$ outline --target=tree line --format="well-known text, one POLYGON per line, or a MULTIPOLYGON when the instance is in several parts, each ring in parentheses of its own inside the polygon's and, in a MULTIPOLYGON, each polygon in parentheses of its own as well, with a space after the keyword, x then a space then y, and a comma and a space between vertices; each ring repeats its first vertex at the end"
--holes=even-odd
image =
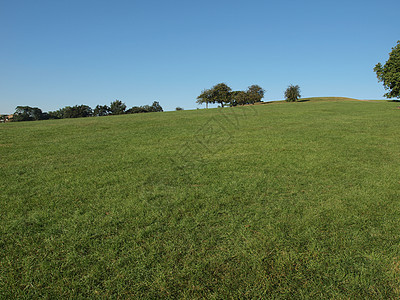
POLYGON ((12 121, 29 121, 40 120, 57 119, 74 118, 89 117, 115 115, 141 113, 156 112, 162 112, 163 110, 158 101, 154 101, 152 105, 134 106, 128 109, 124 102, 116 100, 111 102, 110 106, 106 105, 97 105, 93 110, 90 106, 84 105, 67 106, 55 111, 43 112, 40 108, 27 106, 17 106, 13 117, 12 121))
MULTIPOLYGON (((203 90, 197 98, 196 103, 201 104, 205 103, 207 109, 209 102, 213 104, 217 103, 224 107, 224 105, 233 106, 252 104, 263 101, 261 99, 263 98, 266 91, 258 85, 250 85, 246 91, 233 91, 229 86, 224 83, 220 83, 213 86, 212 88, 203 90)), ((297 85, 289 85, 285 92, 285 98, 287 102, 295 102, 301 97, 300 92, 300 87, 297 85)))
POLYGON ((217 103, 224 107, 224 105, 234 106, 241 105, 249 104, 253 104, 257 102, 261 102, 261 100, 264 96, 265 90, 257 85, 250 85, 246 91, 233 91, 229 86, 224 83, 219 83, 212 87, 213 88, 203 90, 201 94, 197 98, 196 103, 201 104, 205 103, 207 108, 209 103, 213 104, 217 103))

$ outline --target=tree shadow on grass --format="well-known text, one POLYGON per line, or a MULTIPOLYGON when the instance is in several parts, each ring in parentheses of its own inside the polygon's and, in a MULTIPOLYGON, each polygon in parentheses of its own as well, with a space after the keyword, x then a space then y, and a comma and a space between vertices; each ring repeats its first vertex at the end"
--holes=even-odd
POLYGON ((311 100, 309 99, 302 99, 300 100, 296 101, 298 102, 307 102, 311 100))
MULTIPOLYGON (((281 102, 281 100, 278 100, 274 101, 262 101, 257 104, 254 105, 260 105, 271 104, 279 102, 281 102)), ((246 106, 245 104, 244 106, 246 106)))
POLYGON ((399 103, 400 102, 400 98, 399 100, 386 100, 389 102, 394 102, 399 103))

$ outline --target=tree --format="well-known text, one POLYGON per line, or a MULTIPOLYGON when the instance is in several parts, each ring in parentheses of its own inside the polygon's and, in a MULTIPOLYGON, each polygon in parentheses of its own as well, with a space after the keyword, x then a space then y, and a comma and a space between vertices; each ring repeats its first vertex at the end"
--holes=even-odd
POLYGON ((158 103, 160 102, 154 101, 152 105, 150 107, 149 112, 163 112, 163 110, 160 104, 158 103))
POLYGON ((41 116, 41 120, 46 120, 50 119, 50 116, 48 112, 43 112, 41 116))
POLYGON ((249 86, 247 91, 246 92, 249 104, 253 104, 257 102, 261 102, 261 100, 264 96, 265 90, 260 87, 261 86, 256 85, 253 85, 249 86))
POLYGON ((68 106, 63 109, 63 118, 74 118, 89 117, 93 115, 93 111, 92 110, 89 106, 85 105, 76 105, 72 107, 68 106))
POLYGON ((209 89, 203 90, 201 94, 197 97, 197 103, 200 104, 206 103, 206 108, 208 108, 208 104, 211 103, 220 103, 223 108, 225 103, 226 104, 231 104, 232 97, 231 92, 231 88, 224 83, 220 83, 209 89))
POLYGON ((91 117, 93 115, 93 111, 92 108, 86 105, 76 105, 74 107, 76 114, 77 117, 91 117))
POLYGON ((231 106, 234 106, 247 104, 248 99, 248 95, 243 91, 235 91, 231 92, 231 106))
POLYGON ((127 114, 141 113, 145 113, 147 112, 144 107, 140 106, 135 106, 131 108, 126 111, 127 114))
POLYGON ((380 62, 374 67, 374 71, 375 71, 379 82, 383 82, 383 85, 386 90, 390 90, 383 95, 388 98, 400 98, 400 41, 397 41, 397 46, 393 47, 391 52, 389 54, 389 58, 383 67, 380 62))
POLYGON ((216 85, 211 89, 212 99, 214 104, 216 102, 220 104, 221 104, 222 107, 224 107, 224 104, 228 104, 231 103, 231 88, 224 83, 220 83, 216 85))
POLYGON ((157 112, 163 112, 163 109, 159 103, 160 102, 154 101, 152 105, 136 106, 133 107, 127 110, 125 113, 130 114, 138 113, 157 112))
POLYGON ((261 102, 261 100, 264 96, 265 90, 260 87, 261 86, 255 85, 250 85, 246 91, 235 91, 231 92, 231 104, 232 106, 249 104, 253 104, 257 102, 261 102))
POLYGON ((122 102, 120 100, 116 100, 110 104, 110 110, 112 115, 117 115, 122 114, 124 113, 126 109, 126 105, 122 102))
POLYGON ((287 89, 286 90, 284 95, 287 102, 295 102, 301 97, 300 92, 300 88, 298 85, 294 86, 295 85, 289 85, 287 89))
POLYGON ((50 119, 60 119, 64 118, 64 116, 65 108, 61 108, 56 111, 49 111, 48 114, 50 119))
POLYGON ((208 110, 208 104, 210 103, 214 103, 212 97, 212 93, 211 89, 204 89, 201 94, 197 97, 197 99, 196 103, 200 104, 206 103, 206 107, 208 110))
POLYGON ((109 107, 106 105, 97 105, 94 110, 93 113, 94 116, 106 116, 110 114, 110 107, 109 107))
POLYGON ((42 116, 43 116, 42 110, 36 107, 22 106, 17 106, 14 114, 13 121, 25 121, 42 120, 42 116))

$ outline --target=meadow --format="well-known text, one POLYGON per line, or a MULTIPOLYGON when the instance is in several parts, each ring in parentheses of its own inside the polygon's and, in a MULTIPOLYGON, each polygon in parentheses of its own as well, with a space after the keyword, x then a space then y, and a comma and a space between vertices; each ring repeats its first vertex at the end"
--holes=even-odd
POLYGON ((400 160, 399 103, 387 101, 361 101, 331 98, 315 99, 295 103, 274 103, 240 107, 0 124, 0 298, 184 298, 188 299, 265 298, 360 298, 383 299, 400 297, 400 160))

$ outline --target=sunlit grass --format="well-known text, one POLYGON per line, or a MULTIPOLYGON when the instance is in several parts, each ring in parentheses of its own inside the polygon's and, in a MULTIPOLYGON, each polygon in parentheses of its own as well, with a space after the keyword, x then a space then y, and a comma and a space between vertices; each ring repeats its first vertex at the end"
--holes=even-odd
POLYGON ((335 101, 312 100, 299 103, 286 103, 230 108, 4 124, 0 126, 1 187, 0 202, 0 298, 40 297, 55 298, 63 297, 198 298, 322 297, 331 298, 400 298, 400 140, 398 104, 389 102, 335 101))

